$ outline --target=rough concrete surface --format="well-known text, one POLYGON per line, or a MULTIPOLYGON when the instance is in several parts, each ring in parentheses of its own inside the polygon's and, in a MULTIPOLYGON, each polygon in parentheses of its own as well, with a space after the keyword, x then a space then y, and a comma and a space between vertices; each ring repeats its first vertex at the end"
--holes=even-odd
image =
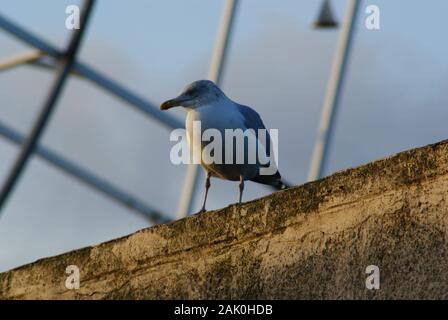
POLYGON ((448 190, 448 140, 436 144, 408 151, 352 169, 339 172, 324 179, 286 190, 238 206, 232 205, 224 209, 193 216, 174 222, 142 230, 122 238, 49 258, 0 274, 0 299, 9 299, 266 299, 357 299, 448 298, 448 216, 446 199, 448 190), (78 265, 81 274, 79 290, 68 290, 65 286, 67 265, 78 265), (366 290, 367 265, 377 265, 380 270, 380 290, 366 290))

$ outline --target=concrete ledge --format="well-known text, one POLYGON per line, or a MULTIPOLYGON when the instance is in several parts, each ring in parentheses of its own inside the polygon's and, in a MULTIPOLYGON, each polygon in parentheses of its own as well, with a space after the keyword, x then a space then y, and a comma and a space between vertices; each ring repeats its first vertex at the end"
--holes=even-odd
POLYGON ((446 201, 448 192, 448 140, 436 144, 408 151, 352 169, 340 172, 321 180, 275 193, 267 197, 237 206, 233 205, 226 208, 143 230, 123 238, 49 258, 0 274, 0 299, 168 299, 172 298, 201 299, 295 299, 316 298, 321 299, 448 298, 448 206, 446 201), (66 275, 65 270, 68 265, 78 265, 81 273, 80 290, 68 290, 65 286, 66 275), (368 290, 365 286, 366 275, 365 270, 368 265, 377 265, 380 269, 380 290, 368 290))

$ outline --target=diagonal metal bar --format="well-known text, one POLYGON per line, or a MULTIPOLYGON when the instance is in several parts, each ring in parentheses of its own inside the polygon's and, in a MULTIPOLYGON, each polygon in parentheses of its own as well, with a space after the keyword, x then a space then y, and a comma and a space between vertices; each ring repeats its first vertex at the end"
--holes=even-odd
MULTIPOLYGON (((36 50, 11 57, 0 60, 0 71, 3 71, 23 65, 27 65, 34 66, 53 71, 57 68, 57 60, 45 54, 40 51, 36 50)), ((70 73, 75 76, 80 77, 84 79, 73 67, 70 73)))
POLYGON ((31 46, 40 50, 56 58, 62 58, 63 54, 62 52, 43 40, 36 36, 32 33, 19 26, 0 14, 0 28, 3 29, 31 46))
POLYGON ((92 11, 95 0, 86 0, 81 14, 80 23, 80 28, 74 31, 62 63, 58 68, 56 78, 47 98, 33 126, 29 135, 26 139, 13 166, 2 187, 0 194, 0 210, 2 209, 30 158, 50 117, 66 81, 72 67, 88 23, 90 15, 92 11))
POLYGON ((87 66, 83 64, 75 64, 74 70, 82 76, 92 81, 101 87, 105 89, 117 97, 129 103, 133 106, 137 107, 137 109, 154 118, 169 128, 178 128, 183 127, 183 123, 175 117, 162 112, 152 104, 147 102, 136 94, 127 89, 103 75, 87 66))
MULTIPOLYGON (((178 128, 183 127, 183 123, 176 118, 168 114, 162 112, 153 104, 146 101, 138 95, 116 82, 109 79, 104 75, 84 63, 77 61, 75 61, 73 65, 73 71, 83 76, 104 89, 135 107, 146 114, 151 116, 169 128, 178 128)), ((58 60, 60 60, 63 55, 61 51, 45 41, 16 24, 0 14, 0 27, 24 42, 40 50, 50 56, 58 60)))
POLYGON ((0 71, 4 71, 15 67, 23 64, 30 63, 34 62, 40 59, 43 55, 42 51, 36 50, 31 50, 33 51, 26 52, 22 54, 11 56, 13 57, 4 58, 0 60, 0 71))
POLYGON ((239 0, 226 0, 224 9, 221 20, 220 27, 218 33, 209 68, 208 79, 214 81, 217 85, 221 85, 223 75, 228 54, 228 50, 233 28, 235 18, 237 9, 238 8, 239 0))
MULTIPOLYGON (((37 145, 35 151, 36 155, 60 169, 64 172, 116 201, 122 205, 133 210, 156 223, 163 223, 169 220, 165 216, 155 209, 146 204, 142 201, 115 186, 111 183, 95 175, 87 170, 72 162, 53 151, 41 145, 37 145)), ((19 145, 23 144, 25 140, 24 136, 4 123, 0 122, 0 135, 12 142, 19 145)))

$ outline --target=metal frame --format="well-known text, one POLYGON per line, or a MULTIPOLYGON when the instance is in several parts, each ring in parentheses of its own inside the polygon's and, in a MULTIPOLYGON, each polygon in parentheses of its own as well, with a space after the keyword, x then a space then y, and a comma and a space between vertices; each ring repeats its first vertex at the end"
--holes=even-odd
POLYGON ((325 171, 328 160, 328 156, 333 134, 335 118, 339 107, 340 97, 345 76, 351 47, 352 43, 356 18, 361 0, 348 0, 347 10, 341 32, 338 40, 332 68, 321 115, 319 129, 312 156, 311 164, 308 177, 308 181, 312 181, 321 178, 325 171))
POLYGON ((0 210, 5 204, 7 200, 29 160, 33 152, 56 105, 58 99, 71 69, 82 40, 94 4, 94 0, 86 0, 81 15, 81 27, 74 32, 61 64, 58 69, 54 83, 44 104, 38 116, 33 125, 30 133, 24 141, 18 156, 2 187, 0 194, 0 210))
MULTIPOLYGON (((110 93, 154 119, 164 126, 170 129, 183 127, 183 123, 169 114, 160 112, 157 106, 141 97, 124 86, 76 59, 77 48, 82 39, 84 30, 89 19, 94 0, 85 0, 81 24, 82 28, 74 32, 68 49, 64 52, 27 30, 21 27, 0 14, 0 28, 34 48, 28 52, 0 61, 0 71, 9 69, 20 65, 27 64, 58 71, 53 87, 30 133, 27 137, 0 122, 0 134, 15 143, 22 145, 19 155, 0 193, 0 210, 5 202, 32 154, 36 153, 40 157, 95 189, 137 212, 158 222, 166 222, 168 218, 147 204, 69 160, 53 151, 38 144, 39 138, 45 128, 57 101, 58 97, 69 74, 81 77, 92 82, 102 89, 110 93)), ((220 85, 224 68, 236 13, 239 0, 226 0, 214 49, 209 69, 208 79, 220 85)), ((190 165, 187 170, 186 176, 179 203, 178 217, 186 216, 191 211, 198 180, 198 165, 190 165)))
MULTIPOLYGON (((67 173, 125 206, 132 209, 157 223, 169 221, 167 217, 143 202, 105 180, 59 155, 55 152, 38 145, 38 135, 33 135, 35 140, 26 149, 31 150, 44 159, 67 173)), ((0 14, 0 27, 20 40, 37 49, 18 56, 0 61, 0 70, 5 70, 26 63, 55 69, 64 57, 64 53, 18 25, 17 25, 0 14)), ((108 79, 91 68, 76 61, 74 54, 71 67, 66 70, 64 78, 66 79, 68 72, 85 77, 134 106, 141 111, 154 117, 168 127, 181 127, 181 122, 167 114, 161 114, 157 108, 118 84, 108 79)), ((26 158, 23 154, 20 160, 21 164, 17 161, 5 185, 6 190, 2 196, 4 202, 32 152, 27 151, 26 158)), ((0 122, 0 134, 16 144, 24 144, 26 140, 23 135, 4 124, 0 122)), ((87 21, 87 13, 91 11, 92 4, 86 3, 82 21, 87 21)), ((82 34, 78 35, 80 41, 82 34)), ((80 25, 85 27, 85 22, 80 25)), ((37 129, 42 130, 45 126, 37 129)))

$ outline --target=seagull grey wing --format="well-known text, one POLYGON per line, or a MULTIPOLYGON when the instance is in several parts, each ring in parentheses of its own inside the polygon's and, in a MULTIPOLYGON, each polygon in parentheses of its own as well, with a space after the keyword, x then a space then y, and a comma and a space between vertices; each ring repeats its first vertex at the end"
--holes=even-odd
MULTIPOLYGON (((266 135, 264 143, 264 148, 267 156, 270 158, 271 152, 271 139, 269 133, 266 128, 260 116, 256 111, 249 107, 242 105, 238 105, 239 111, 243 114, 245 126, 250 129, 254 129, 258 140, 258 130, 262 129, 266 130, 266 135)), ((277 169, 274 175, 262 175, 258 174, 251 179, 250 180, 254 181, 259 183, 266 184, 273 186, 278 189, 280 189, 283 187, 283 183, 281 181, 281 175, 277 169)), ((259 163, 260 167, 268 167, 269 164, 264 165, 259 163)), ((258 147, 257 150, 258 153, 258 147)))
POLYGON ((261 129, 265 130, 266 134, 265 141, 263 141, 264 146, 266 150, 268 157, 270 154, 270 149, 271 139, 268 131, 267 131, 265 126, 260 116, 256 111, 251 108, 247 106, 242 105, 238 105, 239 110, 244 117, 244 123, 247 128, 255 130, 255 134, 258 140, 258 134, 259 136, 258 130, 261 129))
POLYGON ((246 127, 249 128, 256 130, 261 129, 266 129, 264 124, 261 118, 257 112, 251 108, 247 106, 241 105, 239 103, 238 107, 241 114, 243 114, 246 127))

